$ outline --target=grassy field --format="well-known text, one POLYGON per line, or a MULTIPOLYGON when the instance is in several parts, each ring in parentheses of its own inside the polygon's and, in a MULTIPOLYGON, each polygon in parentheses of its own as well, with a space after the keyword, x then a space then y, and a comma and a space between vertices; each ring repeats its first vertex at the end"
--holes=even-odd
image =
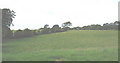
POLYGON ((54 61, 58 60, 65 61, 117 61, 118 59, 118 32, 113 30, 114 31, 93 31, 83 30, 77 31, 78 30, 74 31, 70 31, 57 33, 42 35, 27 38, 19 39, 12 39, 8 41, 4 42, 3 43, 3 61, 54 61))

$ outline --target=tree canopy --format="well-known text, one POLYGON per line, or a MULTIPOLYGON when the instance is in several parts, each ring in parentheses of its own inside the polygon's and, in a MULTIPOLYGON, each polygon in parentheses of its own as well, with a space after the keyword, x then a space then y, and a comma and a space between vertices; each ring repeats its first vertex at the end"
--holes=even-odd
POLYGON ((69 21, 62 24, 63 29, 64 28, 67 27, 72 26, 72 23, 69 21))
POLYGON ((12 31, 10 29, 11 23, 13 26, 13 23, 12 22, 15 17, 16 16, 14 11, 6 8, 5 8, 3 9, 2 10, 2 38, 8 38, 12 36, 12 31))
POLYGON ((5 8, 3 9, 2 10, 2 26, 6 26, 10 28, 11 24, 13 25, 13 23, 12 22, 15 17, 16 16, 14 11, 6 8, 5 8))

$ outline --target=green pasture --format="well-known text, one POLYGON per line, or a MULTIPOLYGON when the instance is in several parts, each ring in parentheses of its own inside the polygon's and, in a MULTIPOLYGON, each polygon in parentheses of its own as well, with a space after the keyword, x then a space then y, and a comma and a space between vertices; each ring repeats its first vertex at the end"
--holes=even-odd
POLYGON ((56 33, 41 35, 36 36, 32 37, 17 39, 10 39, 4 42, 3 43, 3 61, 54 61, 58 60, 63 61, 117 61, 118 59, 118 31, 110 30, 106 31, 90 30, 71 30, 73 31, 69 31, 56 33))

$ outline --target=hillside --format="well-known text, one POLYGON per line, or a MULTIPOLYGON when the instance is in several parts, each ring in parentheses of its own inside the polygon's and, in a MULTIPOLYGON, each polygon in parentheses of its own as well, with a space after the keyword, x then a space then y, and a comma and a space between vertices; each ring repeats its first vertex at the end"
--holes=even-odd
POLYGON ((118 35, 117 31, 101 31, 95 30, 97 31, 89 30, 91 31, 86 30, 74 31, 75 30, 71 31, 63 32, 58 33, 48 34, 36 36, 27 38, 17 39, 10 39, 9 41, 3 42, 3 60, 6 61, 14 61, 12 60, 19 61, 38 61, 48 61, 60 59, 63 61, 97 61, 117 61, 118 55, 118 48, 117 50, 118 44, 118 35))

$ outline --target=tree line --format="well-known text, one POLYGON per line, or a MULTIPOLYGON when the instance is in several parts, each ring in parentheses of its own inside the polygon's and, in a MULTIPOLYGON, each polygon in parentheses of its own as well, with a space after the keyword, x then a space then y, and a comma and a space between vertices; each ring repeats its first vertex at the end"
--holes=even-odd
POLYGON ((31 30, 27 28, 23 30, 18 29, 20 30, 12 30, 13 34, 13 37, 16 38, 29 37, 37 35, 47 34, 59 32, 63 32, 69 30, 68 27, 69 26, 73 25, 72 24, 71 22, 66 22, 62 24, 63 28, 59 27, 59 25, 57 24, 52 26, 54 27, 50 28, 48 24, 44 25, 44 28, 34 29, 36 30, 31 30))
POLYGON ((27 28, 23 30, 18 29, 20 30, 11 30, 10 27, 12 24, 14 26, 12 22, 15 17, 16 16, 14 11, 6 8, 3 9, 2 10, 2 36, 3 40, 5 38, 18 38, 29 37, 37 35, 47 34, 59 32, 62 32, 70 30, 118 30, 120 27, 119 28, 120 21, 116 21, 112 23, 105 23, 102 25, 98 24, 94 24, 81 27, 77 26, 79 27, 74 27, 70 28, 69 26, 72 26, 72 23, 69 21, 68 21, 64 23, 63 23, 61 27, 57 24, 53 25, 53 26, 51 29, 48 24, 44 25, 44 27, 42 28, 37 29, 33 30, 31 30, 27 28))

